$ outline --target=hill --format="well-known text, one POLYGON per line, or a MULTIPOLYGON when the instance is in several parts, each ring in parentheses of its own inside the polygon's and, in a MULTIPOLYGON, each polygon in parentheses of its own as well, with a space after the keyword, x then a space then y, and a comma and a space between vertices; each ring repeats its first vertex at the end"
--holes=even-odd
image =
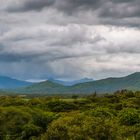
POLYGON ((32 83, 19 80, 4 76, 0 76, 0 89, 9 89, 13 88, 11 89, 15 88, 28 86, 32 84, 32 83))
POLYGON ((93 79, 85 78, 81 79, 72 81, 65 81, 52 79, 49 79, 49 81, 53 81, 52 82, 60 84, 66 86, 73 86, 73 85, 82 83, 89 82, 93 81, 93 79))
POLYGON ((131 90, 140 90, 140 72, 139 72, 132 74, 125 77, 115 78, 109 78, 95 81, 78 84, 71 86, 66 86, 56 83, 55 83, 51 81, 47 81, 39 83, 34 84, 30 86, 23 88, 16 89, 15 91, 21 93, 30 93, 47 94, 88 94, 96 92, 99 93, 110 93, 114 92, 118 90, 126 89, 131 90))
POLYGON ((64 93, 64 91, 67 91, 68 87, 66 86, 64 86, 60 84, 59 84, 48 80, 43 82, 37 83, 36 83, 27 87, 14 89, 11 91, 15 92, 13 91, 20 93, 25 93, 29 94, 33 93, 40 94, 51 94, 64 93))
POLYGON ((73 90, 79 90, 79 92, 84 93, 82 92, 88 93, 92 93, 96 91, 96 92, 101 93, 114 92, 118 90, 126 89, 131 90, 140 90, 140 72, 138 72, 133 74, 132 74, 125 77, 115 78, 109 78, 95 81, 91 82, 89 82, 82 84, 78 84, 72 87, 73 90))

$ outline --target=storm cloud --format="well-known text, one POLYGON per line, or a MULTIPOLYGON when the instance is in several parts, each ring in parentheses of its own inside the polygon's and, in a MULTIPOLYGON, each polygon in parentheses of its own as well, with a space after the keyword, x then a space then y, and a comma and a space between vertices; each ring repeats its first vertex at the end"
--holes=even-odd
POLYGON ((0 7, 0 74, 26 80, 31 79, 43 79, 52 78, 69 80, 87 77, 98 79, 110 76, 122 76, 136 71, 140 71, 140 37, 139 39, 140 33, 140 0, 64 0, 6 0, 2 0, 0 7))

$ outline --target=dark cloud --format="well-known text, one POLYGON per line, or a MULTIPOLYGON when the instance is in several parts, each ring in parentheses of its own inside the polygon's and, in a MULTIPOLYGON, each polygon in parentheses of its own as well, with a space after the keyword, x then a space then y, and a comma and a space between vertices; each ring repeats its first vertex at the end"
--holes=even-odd
POLYGON ((135 27, 133 26, 138 26, 138 23, 133 19, 136 18, 138 19, 136 20, 140 20, 140 1, 138 0, 90 0, 21 0, 23 1, 19 1, 15 4, 16 3, 10 3, 6 8, 7 11, 10 12, 23 12, 36 11, 44 9, 44 8, 49 9, 55 9, 67 16, 64 18, 70 18, 71 15, 74 19, 73 20, 76 18, 80 18, 77 20, 82 21, 82 18, 85 18, 84 23, 86 22, 88 25, 89 21, 89 20, 94 19, 94 20, 91 21, 90 24, 100 24, 107 24, 119 26, 130 26, 135 27), (86 19, 85 17, 88 16, 88 11, 91 13, 91 19, 86 19), (84 15, 80 17, 79 17, 80 13, 83 13, 84 15), (95 16, 96 16, 97 19, 95 19, 95 16), (112 20, 113 18, 113 22, 112 20), (115 20, 115 24, 114 22, 115 20))
POLYGON ((17 2, 17 4, 12 4, 12 3, 7 7, 7 11, 12 12, 21 12, 25 11, 23 12, 34 10, 41 10, 46 7, 53 7, 60 10, 64 10, 64 12, 70 13, 68 12, 72 13, 72 11, 83 7, 83 8, 87 8, 91 7, 96 9, 99 5, 102 2, 100 1, 105 1, 103 0, 93 0, 95 1, 91 0, 66 0, 68 1, 62 0, 24 0, 20 2, 17 2))
POLYGON ((140 0, 19 0, 2 0, 0 7, 0 74, 7 75, 14 77, 18 77, 22 79, 31 79, 35 78, 42 79, 49 77, 61 79, 72 79, 84 77, 103 78, 114 74, 121 75, 131 72, 140 70, 140 57, 139 55, 140 51, 139 47, 140 41, 140 7, 140 0))
POLYGON ((40 10, 44 8, 44 7, 48 7, 54 4, 55 0, 24 0, 17 2, 17 4, 13 3, 15 4, 10 4, 7 8, 6 7, 7 11, 12 12, 24 12, 32 10, 40 10))
POLYGON ((132 18, 136 17, 140 17, 140 11, 139 4, 140 6, 140 1, 126 1, 129 3, 122 3, 118 2, 118 3, 109 2, 109 3, 104 5, 102 9, 101 7, 100 10, 99 15, 103 17, 107 17, 118 18, 125 18, 134 17, 132 18))
POLYGON ((32 10, 40 10, 44 8, 45 7, 50 7, 55 8, 65 13, 69 13, 76 14, 74 13, 82 10, 86 10, 86 11, 90 9, 94 11, 98 10, 102 12, 100 14, 104 16, 112 16, 110 17, 117 16, 127 17, 136 16, 140 16, 139 8, 140 2, 139 0, 100 0, 61 0, 24 0, 20 2, 17 2, 17 4, 13 3, 10 4, 7 8, 8 11, 13 12, 21 12, 25 11, 26 12, 32 10))

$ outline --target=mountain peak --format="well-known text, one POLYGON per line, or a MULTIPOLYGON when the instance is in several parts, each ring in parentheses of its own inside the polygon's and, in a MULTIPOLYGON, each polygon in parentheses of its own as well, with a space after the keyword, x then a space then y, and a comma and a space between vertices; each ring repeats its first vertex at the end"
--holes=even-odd
POLYGON ((140 72, 137 72, 133 73, 125 77, 132 77, 135 78, 133 77, 138 78, 139 77, 140 79, 140 72))
MULTIPOLYGON (((100 80, 84 82, 85 78, 78 81, 82 82, 81 81, 84 83, 76 84, 73 86, 68 85, 70 86, 61 85, 63 84, 61 83, 65 81, 59 81, 58 80, 54 82, 54 80, 52 81, 48 80, 44 82, 38 83, 31 86, 29 87, 31 88, 24 88, 20 91, 19 89, 18 92, 21 93, 32 93, 49 94, 90 94, 96 92, 100 94, 105 93, 112 93, 118 90, 126 89, 128 90, 132 90, 137 91, 135 90, 140 90, 140 72, 135 72, 137 73, 134 73, 125 77, 115 78, 109 78, 100 80)), ((70 83, 68 84, 72 84, 74 83, 70 83)), ((64 84, 66 84, 66 83, 62 83, 64 84)), ((86 79, 87 81, 87 78, 86 79)))
POLYGON ((68 81, 60 80, 56 80, 52 78, 48 79, 48 80, 53 82, 59 84, 66 86, 71 86, 77 84, 88 82, 94 81, 92 80, 94 79, 84 78, 78 80, 68 81))
POLYGON ((32 83, 24 81, 19 80, 6 76, 0 76, 0 87, 1 89, 5 89, 9 88, 7 89, 12 88, 23 87, 31 85, 32 83))

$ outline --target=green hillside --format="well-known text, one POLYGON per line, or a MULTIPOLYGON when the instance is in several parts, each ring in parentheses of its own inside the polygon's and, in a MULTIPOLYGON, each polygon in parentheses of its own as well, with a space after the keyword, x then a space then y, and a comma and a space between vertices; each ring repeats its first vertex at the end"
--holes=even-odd
POLYGON ((44 81, 46 82, 42 82, 34 84, 30 86, 23 88, 19 88, 12 91, 15 91, 21 93, 30 93, 28 94, 32 93, 47 94, 64 93, 64 89, 65 90, 65 92, 68 87, 66 87, 60 84, 52 82, 53 81, 44 81))
POLYGON ((113 92, 117 90, 125 89, 134 90, 140 90, 140 72, 139 72, 132 74, 125 77, 117 78, 109 78, 96 81, 86 83, 82 84, 79 84, 72 87, 73 90, 79 90, 79 92, 83 92, 87 93, 86 92, 90 93, 95 92, 95 91, 100 93, 113 92))
POLYGON ((72 86, 64 86, 60 84, 55 83, 50 81, 41 82, 41 83, 34 84, 25 88, 16 89, 15 91, 21 93, 31 93, 48 94, 89 94, 94 92, 101 93, 105 93, 109 92, 110 93, 114 92, 118 90, 126 89, 131 90, 140 90, 140 72, 139 72, 132 74, 125 77, 117 78, 109 78, 95 81, 91 82, 87 82, 85 83, 79 84, 72 86))

